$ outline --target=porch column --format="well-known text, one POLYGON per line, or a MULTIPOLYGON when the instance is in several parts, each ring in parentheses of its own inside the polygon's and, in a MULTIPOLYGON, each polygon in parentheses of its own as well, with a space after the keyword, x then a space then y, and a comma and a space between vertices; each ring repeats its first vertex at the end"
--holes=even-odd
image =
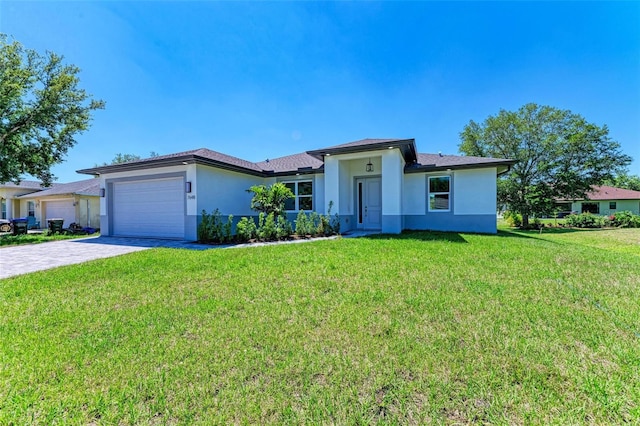
POLYGON ((6 201, 6 209, 7 219, 9 220, 14 218, 13 213, 14 215, 13 208, 13 202, 12 198, 7 198, 6 201))
POLYGON ((399 149, 389 149, 382 156, 382 232, 396 234, 401 232, 403 223, 402 218, 402 201, 403 179, 403 170, 404 162, 399 149))
POLYGON ((328 202, 332 201, 333 205, 332 212, 340 214, 341 212, 340 206, 339 185, 340 180, 339 165, 339 161, 335 157, 327 156, 325 157, 324 172, 324 206, 319 210, 324 213, 328 210, 328 202))

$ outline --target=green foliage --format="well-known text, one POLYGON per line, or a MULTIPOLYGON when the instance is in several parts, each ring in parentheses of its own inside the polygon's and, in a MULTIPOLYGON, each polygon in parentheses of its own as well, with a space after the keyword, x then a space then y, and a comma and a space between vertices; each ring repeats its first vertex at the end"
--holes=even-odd
POLYGON ((503 213, 503 217, 508 226, 513 227, 518 227, 522 226, 522 216, 518 213, 511 211, 508 210, 503 213))
POLYGON ((199 241, 205 243, 227 243, 232 241, 233 237, 232 231, 233 215, 229 215, 225 223, 223 221, 222 216, 219 210, 215 209, 213 213, 208 215, 204 209, 202 212, 202 218, 197 230, 199 241))
POLYGON ((284 215, 279 215, 276 222, 277 239, 284 239, 290 237, 293 233, 293 229, 291 224, 284 215))
POLYGON ((295 231, 298 236, 303 237, 310 234, 310 226, 308 218, 304 210, 300 210, 295 221, 295 231))
POLYGON ((273 213, 277 216, 283 214, 286 200, 294 197, 293 193, 285 184, 278 182, 270 186, 260 185, 255 185, 249 188, 248 192, 254 193, 251 203, 251 207, 253 210, 267 214, 273 213))
POLYGON ((602 184, 618 188, 640 191, 640 176, 636 175, 630 175, 625 172, 616 175, 613 179, 608 179, 602 184))
POLYGON ((104 108, 105 102, 96 100, 79 87, 79 67, 63 64, 63 57, 51 52, 41 55, 34 50, 26 49, 18 42, 12 41, 4 34, 0 34, 0 184, 10 181, 19 182, 24 172, 36 177, 47 186, 52 182, 51 166, 62 162, 67 153, 76 143, 75 137, 89 128, 92 110, 104 108))
POLYGON ((327 215, 321 215, 314 211, 308 214, 301 210, 298 214, 296 221, 295 219, 296 228, 295 226, 296 234, 300 237, 307 237, 326 236, 338 234, 340 230, 340 222, 337 214, 332 218, 330 215, 331 208, 334 203, 330 202, 327 215))
POLYGON ((553 229, 545 232, 501 230, 498 235, 421 232, 231 250, 154 249, 0 280, 0 360, 0 425, 305 424, 367 425, 468 424, 634 425, 640 417, 639 312, 640 229, 580 230, 553 229))
POLYGON ((566 225, 573 227, 580 228, 600 228, 606 226, 609 222, 604 216, 596 215, 589 213, 582 213, 580 214, 575 214, 567 216, 565 220, 566 225))
POLYGON ((621 211, 616 213, 610 217, 611 225, 616 227, 629 228, 640 228, 640 215, 635 215, 630 211, 621 211))
POLYGON ((258 229, 258 236, 261 240, 266 241, 273 241, 278 239, 278 231, 275 216, 273 212, 266 214, 261 211, 259 223, 261 223, 258 229))
POLYGON ((608 128, 589 123, 582 117, 567 110, 527 103, 516 112, 502 110, 495 116, 490 116, 481 124, 471 121, 463 128, 459 150, 466 155, 514 159, 518 162, 512 166, 511 172, 501 176, 498 185, 498 204, 521 214, 524 226, 528 225, 528 217, 532 215, 547 215, 552 213, 556 199, 572 199, 583 198, 593 185, 599 185, 623 171, 631 161, 631 157, 622 153, 619 143, 610 139, 608 128))
POLYGON ((247 242, 253 239, 257 238, 257 228, 255 223, 253 219, 245 217, 242 217, 236 226, 236 236, 239 242, 247 242))

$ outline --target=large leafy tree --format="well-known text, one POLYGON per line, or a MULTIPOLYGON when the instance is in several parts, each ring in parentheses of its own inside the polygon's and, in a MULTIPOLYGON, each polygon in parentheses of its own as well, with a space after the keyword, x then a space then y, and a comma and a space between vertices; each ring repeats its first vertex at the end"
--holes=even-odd
POLYGON ((10 40, 8 36, 0 33, 0 184, 10 181, 19 182, 23 174, 29 174, 41 180, 45 185, 49 185, 53 179, 50 169, 54 165, 62 162, 69 149, 76 144, 75 136, 88 129, 92 110, 104 108, 104 101, 95 100, 82 89, 78 87, 80 70, 76 66, 64 64, 63 57, 51 52, 41 55, 35 51, 23 47, 20 43, 10 40))
POLYGON ((627 189, 631 190, 640 191, 640 175, 633 175, 625 173, 621 173, 613 178, 604 182, 605 185, 614 186, 612 187, 627 189))
POLYGON ((556 199, 585 197, 592 185, 599 185, 626 169, 632 159, 621 151, 620 144, 608 137, 608 129, 588 122, 582 117, 567 110, 533 104, 527 104, 516 111, 501 110, 496 116, 490 116, 481 124, 471 121, 465 126, 461 134, 460 152, 468 155, 507 158, 517 160, 509 173, 502 176, 498 183, 498 203, 523 215, 523 226, 528 225, 528 216, 552 213, 556 199))

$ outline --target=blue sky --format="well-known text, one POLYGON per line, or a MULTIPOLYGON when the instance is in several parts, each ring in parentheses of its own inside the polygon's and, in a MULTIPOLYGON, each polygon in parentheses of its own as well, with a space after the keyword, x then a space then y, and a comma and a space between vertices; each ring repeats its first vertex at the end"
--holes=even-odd
POLYGON ((415 138, 420 152, 458 153, 459 134, 470 119, 480 122, 502 109, 514 110, 530 102, 568 109, 585 117, 588 121, 609 127, 611 135, 634 160, 630 173, 640 174, 640 2, 632 2, 252 2, 103 2, 9 1, 0 1, 0 31, 9 34, 28 48, 62 54, 68 62, 81 67, 81 86, 108 105, 95 113, 92 128, 80 137, 64 163, 53 169, 61 182, 86 178, 74 171, 111 160, 118 152, 148 156, 151 151, 164 154, 205 147, 255 162, 368 137, 415 138))

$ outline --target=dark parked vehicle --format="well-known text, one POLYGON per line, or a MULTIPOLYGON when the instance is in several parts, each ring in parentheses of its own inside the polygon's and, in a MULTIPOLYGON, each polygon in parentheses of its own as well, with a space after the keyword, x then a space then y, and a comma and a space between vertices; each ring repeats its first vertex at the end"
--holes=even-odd
POLYGON ((7 220, 1 219, 0 220, 0 232, 11 232, 12 229, 11 222, 7 220))

